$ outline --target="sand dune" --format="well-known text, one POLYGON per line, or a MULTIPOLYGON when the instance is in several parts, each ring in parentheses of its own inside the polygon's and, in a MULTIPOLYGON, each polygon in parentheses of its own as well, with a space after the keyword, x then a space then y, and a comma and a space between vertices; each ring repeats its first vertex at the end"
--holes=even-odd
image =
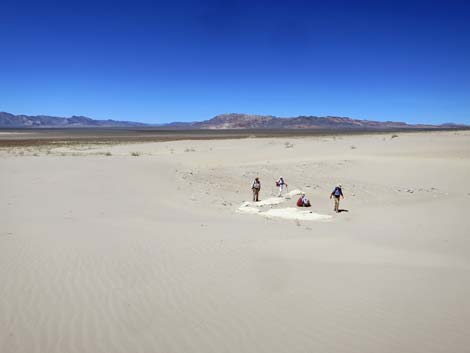
POLYGON ((295 220, 316 221, 328 220, 333 217, 329 215, 322 215, 309 210, 302 209, 290 207, 286 207, 288 208, 271 209, 261 214, 265 217, 272 218, 278 218, 290 220, 295 220))
POLYGON ((461 353, 470 348, 470 313, 468 301, 470 294, 470 219, 467 214, 470 197, 470 132, 401 133, 395 139, 386 134, 352 136, 190 141, 104 145, 57 145, 0 149, 0 281, 0 353, 45 352, 218 352, 366 352, 461 353), (278 199, 274 181, 282 174, 293 192, 305 191, 312 203, 312 209, 295 209, 296 193, 278 199), (344 186, 343 213, 333 214, 329 193, 338 181, 344 186), (263 183, 260 203, 252 204, 250 185, 256 175, 263 183), (254 215, 240 213, 244 208, 254 215))
POLYGON ((277 219, 313 221, 324 221, 333 218, 329 215, 324 215, 316 213, 310 208, 282 207, 276 207, 280 205, 285 206, 286 203, 293 205, 291 198, 300 195, 303 191, 296 189, 282 195, 281 197, 272 197, 256 202, 243 202, 237 210, 240 213, 251 214, 255 214, 272 219, 277 219))

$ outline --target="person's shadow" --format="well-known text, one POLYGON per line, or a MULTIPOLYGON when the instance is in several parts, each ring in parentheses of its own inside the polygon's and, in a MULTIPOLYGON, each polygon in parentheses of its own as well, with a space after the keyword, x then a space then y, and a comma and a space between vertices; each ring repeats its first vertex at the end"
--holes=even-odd
POLYGON ((346 212, 350 212, 349 211, 348 209, 338 209, 338 213, 346 212))

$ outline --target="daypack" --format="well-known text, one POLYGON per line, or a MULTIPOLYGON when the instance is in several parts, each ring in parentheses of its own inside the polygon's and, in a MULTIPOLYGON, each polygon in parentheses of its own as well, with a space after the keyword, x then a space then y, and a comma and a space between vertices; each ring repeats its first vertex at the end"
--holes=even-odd
POLYGON ((334 195, 334 196, 338 197, 340 196, 342 192, 341 188, 337 187, 336 187, 333 193, 334 195))
POLYGON ((297 201, 297 203, 296 203, 298 207, 302 207, 303 205, 303 201, 301 196, 297 201))

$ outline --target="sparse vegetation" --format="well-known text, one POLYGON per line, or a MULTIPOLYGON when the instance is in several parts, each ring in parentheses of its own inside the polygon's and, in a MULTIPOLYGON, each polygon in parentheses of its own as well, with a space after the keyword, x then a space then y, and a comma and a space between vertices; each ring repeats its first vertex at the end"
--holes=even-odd
POLYGON ((357 148, 357 147, 353 145, 349 147, 351 148, 349 149, 353 150, 357 148))
POLYGON ((139 152, 131 152, 131 154, 130 152, 131 156, 137 157, 141 155, 141 153, 139 152))
POLYGON ((183 151, 186 152, 195 152, 195 150, 192 146, 191 148, 187 148, 183 151))
POLYGON ((294 146, 293 144, 288 141, 284 143, 285 148, 293 148, 294 146))
POLYGON ((105 153, 105 156, 112 156, 112 153, 108 151, 105 153))
POLYGON ((391 137, 391 139, 393 139, 399 137, 399 135, 395 134, 394 133, 391 137))

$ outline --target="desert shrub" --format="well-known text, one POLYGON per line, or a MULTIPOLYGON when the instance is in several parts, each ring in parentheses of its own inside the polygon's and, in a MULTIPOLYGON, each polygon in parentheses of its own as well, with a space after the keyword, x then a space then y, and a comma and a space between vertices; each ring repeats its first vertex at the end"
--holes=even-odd
POLYGON ((284 143, 285 148, 293 148, 294 146, 293 144, 288 141, 284 143))
POLYGON ((131 152, 131 154, 130 152, 131 156, 137 157, 141 155, 141 153, 139 152, 131 152))
POLYGON ((354 146, 350 146, 350 149, 354 150, 355 149, 358 147, 354 146))
POLYGON ((111 156, 112 154, 112 153, 108 151, 108 152, 105 153, 105 156, 111 156))
POLYGON ((399 135, 395 134, 394 133, 391 137, 391 139, 393 139, 399 137, 399 135))

